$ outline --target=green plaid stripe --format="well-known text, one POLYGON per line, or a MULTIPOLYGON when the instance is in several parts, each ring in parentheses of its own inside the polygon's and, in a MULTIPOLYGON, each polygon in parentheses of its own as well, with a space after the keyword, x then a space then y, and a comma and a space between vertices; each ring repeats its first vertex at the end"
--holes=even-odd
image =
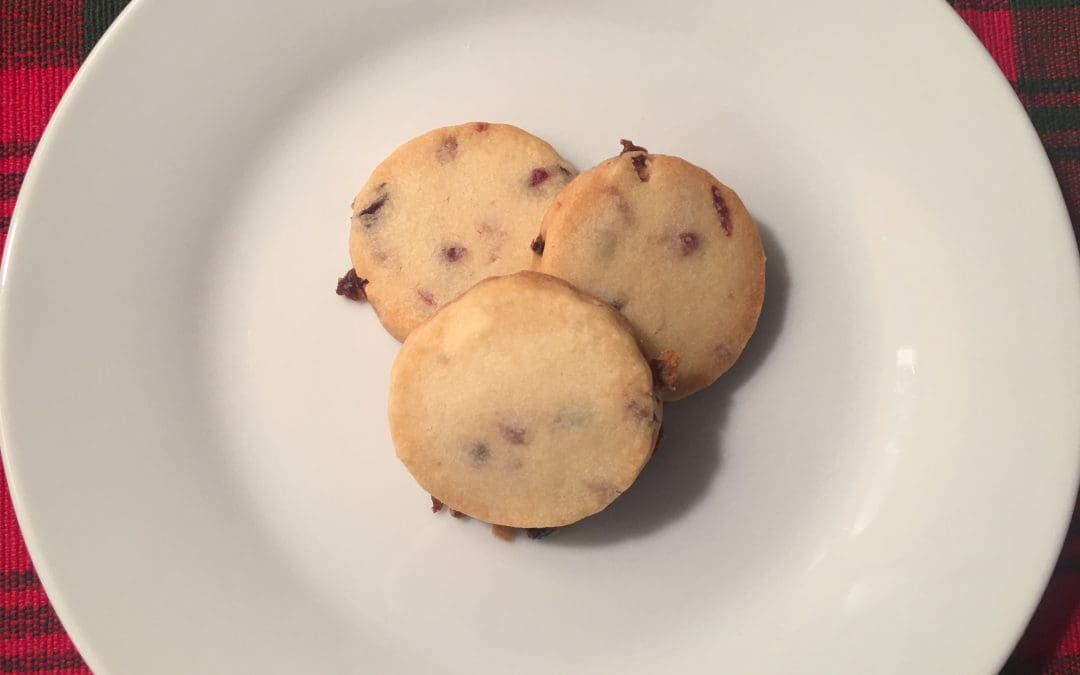
POLYGON ((123 8, 128 4, 128 0, 84 0, 82 14, 82 30, 84 53, 88 53, 123 8))

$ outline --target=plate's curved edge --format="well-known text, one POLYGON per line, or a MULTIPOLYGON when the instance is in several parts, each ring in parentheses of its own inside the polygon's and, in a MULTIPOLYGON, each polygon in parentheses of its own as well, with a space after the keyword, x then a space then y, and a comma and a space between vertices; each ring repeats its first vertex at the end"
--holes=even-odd
MULTIPOLYGON (((942 20, 952 23, 958 39, 963 39, 980 53, 980 59, 991 72, 990 77, 997 81, 995 86, 1010 100, 1013 115, 1018 118, 1028 137, 1028 142, 1037 148, 1044 180, 1051 185, 1056 196, 1054 207, 1058 212, 1062 222, 1068 224, 1071 220, 1061 187, 1037 130, 1011 84, 991 55, 968 24, 945 0, 934 0, 938 10, 945 15, 942 20)), ((1051 579, 1065 542, 1070 524, 1078 501, 1077 494, 1080 490, 1080 446, 1076 446, 1077 458, 1074 464, 1075 471, 1071 481, 1073 498, 1064 505, 1057 524, 1058 536, 1052 548, 1053 554, 1043 565, 1043 569, 1038 572, 1037 590, 1029 600, 1027 609, 1013 630, 1013 636, 1010 641, 995 648, 999 651, 993 661, 995 674, 1005 666, 1027 629, 1039 606, 1051 579)), ((1074 288, 1074 306, 1080 307, 1080 242, 1076 241, 1073 231, 1068 228, 1067 235, 1072 244, 1074 288)))
MULTIPOLYGON (((13 210, 0 267, 0 342, 8 332, 9 322, 7 307, 10 293, 9 274, 13 258, 21 240, 22 222, 29 197, 23 197, 33 193, 40 169, 55 142, 56 129, 60 127, 79 96, 104 51, 108 50, 117 32, 125 30, 131 19, 148 0, 131 0, 120 12, 82 62, 47 123, 26 172, 13 210)), ((36 573, 61 624, 87 666, 97 675, 106 675, 110 671, 84 634, 78 622, 70 619, 71 613, 64 595, 54 581, 32 523, 32 518, 25 503, 14 459, 15 453, 5 450, 0 452, 0 458, 17 523, 36 573)), ((8 424, 3 411, 9 409, 5 359, 0 356, 0 450, 8 449, 8 424)))

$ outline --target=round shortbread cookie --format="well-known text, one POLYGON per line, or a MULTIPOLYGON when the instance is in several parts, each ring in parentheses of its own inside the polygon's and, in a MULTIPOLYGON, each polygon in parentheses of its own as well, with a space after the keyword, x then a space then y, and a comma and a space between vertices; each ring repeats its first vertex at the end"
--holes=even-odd
POLYGON ((484 280, 419 327, 407 338, 392 367, 389 403, 390 431, 399 457, 424 490, 451 508, 488 523, 527 528, 554 527, 569 524, 602 510, 631 485, 653 452, 661 421, 662 405, 654 391, 651 372, 625 320, 607 305, 550 276, 528 271, 484 280))
POLYGON ((624 152, 577 176, 558 196, 542 221, 540 235, 533 243, 535 269, 560 278, 610 304, 628 318, 645 353, 657 367, 664 400, 678 400, 710 385, 736 361, 755 328, 763 302, 765 286, 765 258, 757 227, 737 194, 704 170, 676 157, 652 154, 624 140, 624 152))
POLYGON ((433 130, 405 143, 378 165, 353 202, 349 252, 361 285, 384 327, 396 338, 402 341, 415 327, 481 279, 527 269, 531 263, 529 245, 548 206, 575 172, 547 143, 514 126, 478 122, 433 130))

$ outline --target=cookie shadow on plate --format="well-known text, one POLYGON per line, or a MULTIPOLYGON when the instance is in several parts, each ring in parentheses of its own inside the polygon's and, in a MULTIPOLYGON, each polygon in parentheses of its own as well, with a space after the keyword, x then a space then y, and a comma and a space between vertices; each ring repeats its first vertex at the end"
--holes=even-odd
POLYGON ((647 535, 673 521, 694 507, 706 493, 722 465, 722 431, 733 394, 764 363, 783 329, 786 317, 790 280, 785 256, 771 230, 759 222, 760 233, 767 258, 766 273, 766 296, 756 331, 737 363, 712 386, 684 400, 664 405, 664 435, 654 455, 632 487, 604 511, 559 532, 548 540, 553 545, 580 546, 606 545, 647 535))

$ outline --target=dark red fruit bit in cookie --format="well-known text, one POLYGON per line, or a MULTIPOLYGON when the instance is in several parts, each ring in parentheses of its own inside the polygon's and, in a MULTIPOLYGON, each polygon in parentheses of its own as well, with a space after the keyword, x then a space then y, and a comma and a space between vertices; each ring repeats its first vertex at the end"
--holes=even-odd
POLYGON ((543 168, 535 168, 531 173, 528 184, 530 188, 535 188, 547 181, 550 175, 547 169, 543 168))
POLYGON ((545 240, 542 234, 535 238, 531 244, 531 249, 535 254, 540 255, 544 254, 545 246, 545 240))
POLYGON ((450 262, 456 262, 462 258, 467 252, 467 248, 463 246, 455 245, 443 247, 442 252, 445 259, 450 262))
POLYGON ((439 499, 432 495, 431 500, 432 506, 431 504, 432 513, 437 513, 443 509, 444 505, 439 499))
POLYGON ((589 491, 602 498, 612 500, 623 493, 619 488, 609 481, 586 481, 585 486, 589 491))
POLYGON ((627 403, 627 408, 635 418, 641 421, 649 421, 654 424, 660 421, 656 414, 655 406, 646 406, 636 399, 629 399, 627 403))
POLYGON ((623 148, 619 155, 631 152, 640 152, 649 153, 646 148, 636 145, 632 141, 625 139, 621 139, 620 142, 623 148))
POLYGON ((538 540, 548 536, 554 532, 558 528, 550 527, 544 527, 542 528, 528 528, 526 530, 528 538, 538 540))
POLYGON ((483 132, 487 131, 490 125, 486 122, 478 122, 474 124, 474 129, 478 132, 483 132))
POLYGON ((450 136, 445 139, 437 152, 437 159, 442 163, 447 163, 454 159, 456 156, 458 148, 458 142, 455 136, 450 136))
POLYGON ((356 275, 355 269, 350 268, 343 277, 339 278, 337 282, 336 294, 355 301, 363 301, 367 299, 365 288, 369 281, 356 275))
POLYGON ((613 187, 609 191, 613 198, 616 208, 624 219, 630 222, 633 218, 633 213, 632 208, 627 200, 617 189, 613 187))
POLYGON ((729 209, 725 200, 719 187, 713 185, 712 190, 712 196, 715 209, 720 219, 721 227, 727 237, 732 235, 732 227, 729 209))
POLYGON ((423 289, 418 289, 417 292, 418 297, 428 306, 435 306, 436 303, 434 297, 431 292, 423 289))
POLYGON ((504 541, 512 541, 514 537, 515 532, 514 528, 503 525, 492 524, 491 531, 494 536, 504 541))
POLYGON ((384 193, 379 195, 376 199, 358 213, 367 228, 373 225, 374 217, 385 204, 388 199, 388 194, 384 193))
POLYGON ((647 155, 634 155, 631 160, 635 171, 642 182, 647 182, 649 179, 649 173, 647 165, 647 155))
POLYGON ((521 445, 527 443, 527 428, 514 424, 504 423, 500 423, 499 428, 502 436, 513 445, 521 445))
POLYGON ((469 455, 474 465, 480 466, 486 463, 490 457, 490 449, 486 443, 480 442, 476 442, 469 450, 469 455))
POLYGON ((467 517, 464 513, 451 508, 449 511, 452 517, 459 519, 467 517))
POLYGON ((679 362, 679 358, 677 354, 671 350, 664 350, 655 359, 650 359, 649 363, 653 373, 654 385, 657 389, 665 391, 673 391, 676 385, 677 373, 679 362))
POLYGON ((685 231, 677 234, 678 248, 682 255, 686 256, 690 254, 698 248, 700 244, 699 237, 695 232, 685 231))

